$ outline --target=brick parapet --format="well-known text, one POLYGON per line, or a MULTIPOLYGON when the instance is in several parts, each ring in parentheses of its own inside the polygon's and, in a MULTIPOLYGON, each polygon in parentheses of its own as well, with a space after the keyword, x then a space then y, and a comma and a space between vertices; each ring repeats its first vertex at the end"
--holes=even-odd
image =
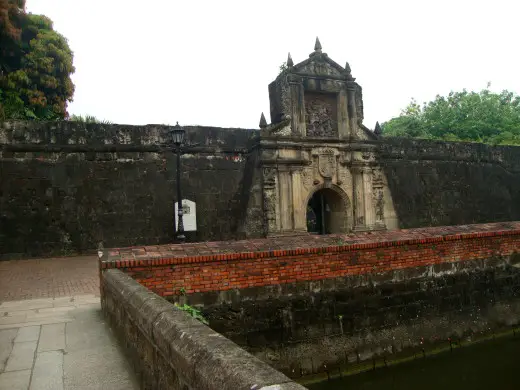
POLYGON ((150 289, 163 296, 175 295, 181 292, 191 293, 246 288, 308 280, 317 280, 352 275, 387 271, 466 260, 476 260, 498 256, 508 256, 520 250, 520 222, 500 223, 403 230, 387 232, 340 235, 277 238, 260 240, 174 245, 158 247, 142 247, 108 250, 101 264, 102 269, 119 268, 150 289))

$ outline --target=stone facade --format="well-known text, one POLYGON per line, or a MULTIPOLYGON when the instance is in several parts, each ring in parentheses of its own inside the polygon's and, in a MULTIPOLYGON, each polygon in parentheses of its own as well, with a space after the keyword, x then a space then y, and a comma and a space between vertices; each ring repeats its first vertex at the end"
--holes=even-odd
POLYGON ((289 66, 269 86, 272 124, 263 127, 260 133, 258 152, 262 174, 258 179, 262 192, 251 195, 262 198, 265 225, 264 229, 266 236, 303 233, 308 231, 307 222, 308 203, 315 194, 319 193, 327 209, 311 211, 320 214, 323 226, 321 233, 393 229, 398 226, 392 199, 378 156, 377 136, 363 125, 363 108, 361 87, 355 81, 348 63, 344 69, 322 52, 321 45, 317 39, 315 50, 308 59, 295 65, 289 60, 289 66))
MULTIPOLYGON (((284 235, 378 230, 520 220, 520 147, 513 147, 390 138, 381 138, 379 126, 372 132, 363 125, 362 89, 352 76, 349 64, 342 67, 333 61, 318 46, 308 59, 298 64, 288 61, 288 67, 269 86, 272 123, 268 124, 263 114, 259 129, 230 129, 195 126, 186 126, 188 142, 200 144, 184 153, 181 162, 183 196, 197 204, 197 231, 188 233, 189 241, 212 241, 284 235)), ((136 126, 32 121, 34 122, 0 122, 0 258, 93 252, 102 241, 106 247, 170 243, 175 237, 173 204, 176 200, 176 160, 165 142, 169 127, 158 125, 136 126)))

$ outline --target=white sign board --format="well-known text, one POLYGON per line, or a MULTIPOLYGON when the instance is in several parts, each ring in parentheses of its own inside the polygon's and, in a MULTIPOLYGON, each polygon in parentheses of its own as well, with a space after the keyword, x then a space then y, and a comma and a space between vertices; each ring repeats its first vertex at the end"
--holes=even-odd
MULTIPOLYGON (((187 199, 183 199, 182 201, 183 215, 183 219, 184 231, 197 231, 196 222, 196 203, 187 199)), ((175 202, 175 228, 177 231, 178 225, 178 202, 175 202)))

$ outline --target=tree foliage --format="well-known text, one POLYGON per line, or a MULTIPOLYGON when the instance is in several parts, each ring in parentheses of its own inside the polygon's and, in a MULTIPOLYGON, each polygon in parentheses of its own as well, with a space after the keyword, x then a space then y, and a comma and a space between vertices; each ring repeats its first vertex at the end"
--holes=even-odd
POLYGON ((0 0, 0 65, 0 119, 39 119, 50 120, 68 118, 67 105, 72 99, 74 88, 70 75, 74 72, 73 55, 65 38, 54 30, 52 21, 44 16, 25 13, 25 0, 0 0))
POLYGON ((111 124, 113 123, 107 120, 98 119, 97 117, 89 115, 76 115, 72 114, 68 119, 69 121, 73 122, 88 123, 107 124, 111 124))
POLYGON ((487 88, 479 92, 469 92, 465 90, 458 92, 452 92, 446 97, 438 95, 435 100, 425 103, 421 106, 414 100, 402 111, 400 116, 383 124, 382 128, 384 136, 392 136, 411 137, 452 141, 478 142, 496 144, 520 145, 520 97, 512 92, 505 90, 500 93, 490 92, 489 83, 487 88))

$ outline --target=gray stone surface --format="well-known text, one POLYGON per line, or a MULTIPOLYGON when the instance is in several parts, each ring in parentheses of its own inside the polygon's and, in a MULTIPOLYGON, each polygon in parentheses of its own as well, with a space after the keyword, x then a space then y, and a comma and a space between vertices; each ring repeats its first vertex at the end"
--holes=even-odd
POLYGON ((43 298, 41 299, 37 299, 22 301, 10 301, 4 302, 0 304, 0 312, 7 312, 5 311, 11 312, 24 310, 31 310, 43 308, 48 308, 53 307, 53 302, 52 298, 43 298))
POLYGON ((7 302, 1 306, 5 317, 24 316, 25 322, 1 325, 9 328, 0 331, 0 390, 14 390, 18 389, 29 390, 108 389, 138 389, 135 377, 125 357, 101 314, 99 299, 90 294, 83 296, 45 299, 7 302), (34 318, 43 317, 35 324, 34 318))
POLYGON ((48 352, 41 352, 37 354, 32 376, 30 390, 63 390, 63 351, 50 351, 48 352))
MULTIPOLYGON (((189 389, 249 389, 275 386, 270 389, 305 389, 284 375, 248 353, 226 338, 145 289, 137 288, 138 283, 127 275, 116 269, 103 272, 102 282, 103 292, 103 309, 113 327, 128 348, 129 355, 133 357, 134 365, 140 371, 143 388, 180 390, 189 389)), ((95 379, 81 376, 82 365, 86 365, 91 370, 104 371, 102 360, 110 357, 110 351, 106 351, 102 357, 96 358, 96 354, 84 349, 77 352, 69 352, 65 360, 65 384, 69 371, 76 382, 70 382, 78 386, 95 386, 95 379)), ((83 336, 85 342, 93 336, 83 336)), ((67 328, 71 327, 76 326, 72 322, 67 328)))
POLYGON ((12 315, 0 317, 0 325, 9 325, 17 323, 23 322, 27 319, 25 314, 15 314, 13 315, 12 315))
POLYGON ((38 341, 40 334, 40 326, 30 326, 28 327, 24 327, 19 329, 17 335, 15 339, 15 342, 19 342, 38 341))
POLYGON ((17 333, 17 329, 9 329, 5 330, 0 330, 0 372, 3 372, 8 358, 12 350, 13 342, 16 337, 17 333))
POLYGON ((113 338, 109 328, 105 322, 98 304, 90 307, 76 309, 74 312, 75 321, 67 324, 65 333, 66 337, 66 347, 68 352, 72 352, 84 349, 90 349, 96 347, 102 347, 108 345, 115 344, 117 341, 113 338))
POLYGON ((65 323, 59 323, 57 324, 53 324, 43 325, 41 328, 41 333, 40 340, 38 346, 38 352, 50 351, 65 350, 65 323))
POLYGON ((31 370, 22 370, 18 371, 6 372, 0 374, 0 389, 5 390, 27 390, 29 386, 31 375, 31 370))
POLYGON ((7 364, 4 371, 16 371, 21 370, 32 369, 37 342, 35 341, 26 342, 14 343, 14 345, 10 355, 7 361, 7 364))
MULTIPOLYGON (((108 345, 87 349, 80 349, 70 352, 65 356, 64 363, 64 379, 65 389, 101 389, 122 390, 139 389, 138 385, 128 373, 131 371, 128 363, 117 345, 108 345)), ((92 338, 93 344, 98 344, 99 340, 90 332, 88 338, 92 338)))
MULTIPOLYGON (((2 169, 0 176, 3 190, 0 199, 0 204, 9 204, 10 210, 0 227, 0 254, 29 253, 33 254, 75 252, 95 250, 100 240, 104 240, 107 247, 132 245, 136 242, 152 244, 169 241, 173 233, 174 202, 176 183, 176 156, 168 150, 161 152, 159 144, 164 143, 170 127, 154 125, 146 126, 108 125, 99 128, 66 122, 42 124, 34 122, 0 123, 0 139, 7 137, 5 144, 16 148, 21 141, 12 137, 13 132, 21 132, 35 142, 35 147, 41 151, 42 159, 53 159, 56 155, 52 150, 55 146, 66 158, 50 163, 33 158, 33 153, 25 154, 21 161, 9 157, 6 151, 1 158, 2 169), (96 213, 99 223, 93 225, 91 211, 96 213), (118 152, 112 153, 107 147, 116 148, 118 152), (42 200, 48 196, 50 200, 47 205, 42 200), (53 134, 52 142, 47 135, 53 134), (26 226, 33 227, 30 233, 26 226), (91 176, 85 180, 88 171, 91 176)), ((246 149, 249 141, 257 132, 247 129, 226 129, 195 126, 187 128, 186 141, 201 144, 190 150, 191 156, 182 159, 183 172, 193 172, 183 175, 183 194, 188 199, 196 199, 197 211, 205 220, 196 233, 188 232, 188 237, 206 240, 236 237, 235 228, 237 217, 241 212, 238 206, 229 211, 229 205, 235 202, 241 187, 245 162, 244 154, 235 152, 246 149)))

